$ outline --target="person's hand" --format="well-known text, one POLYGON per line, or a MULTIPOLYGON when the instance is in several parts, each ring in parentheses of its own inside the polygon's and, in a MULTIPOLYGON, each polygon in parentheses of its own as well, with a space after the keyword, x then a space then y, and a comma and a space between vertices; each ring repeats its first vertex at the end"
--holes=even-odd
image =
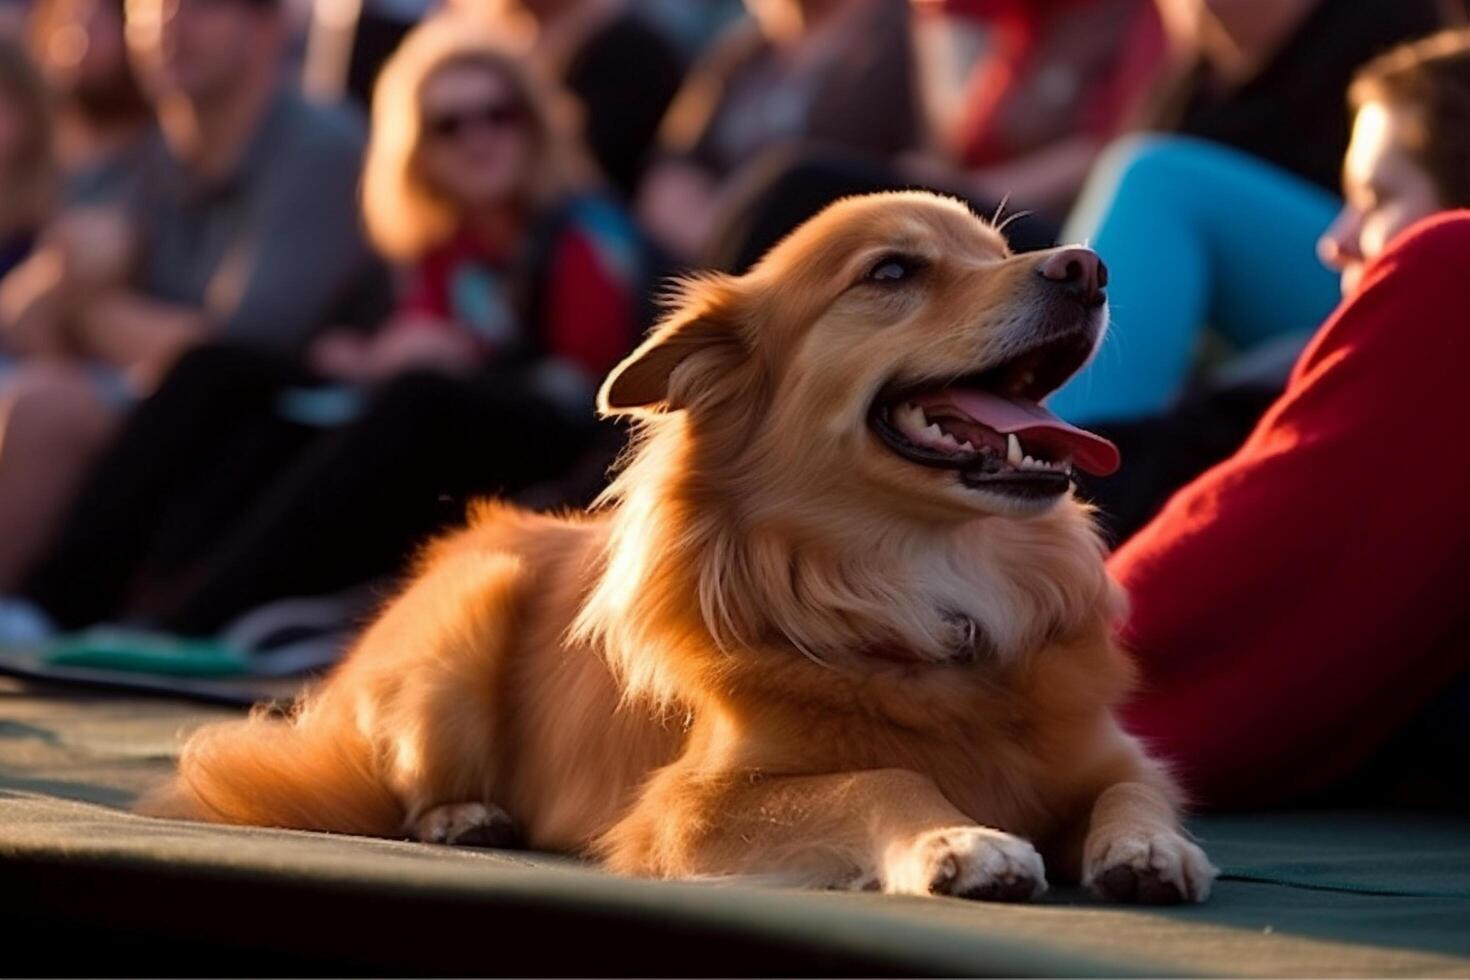
POLYGON ((473 343, 451 324, 420 316, 406 316, 395 319, 370 338, 344 330, 335 330, 323 335, 310 349, 310 361, 314 369, 332 379, 362 384, 374 383, 411 369, 434 370, 452 374, 466 373, 477 366, 478 356, 473 343))
POLYGON ((329 379, 357 383, 368 381, 367 354, 371 339, 349 329, 333 329, 319 336, 312 344, 308 352, 308 362, 314 370, 329 379))
POLYGON ((122 287, 127 281, 136 250, 136 237, 134 227, 125 213, 115 208, 93 207, 69 211, 53 222, 44 235, 47 246, 59 249, 64 258, 64 270, 68 289, 90 292, 122 287))
POLYGON ((465 374, 477 367, 477 352, 472 341, 451 324, 416 318, 396 320, 373 338, 367 353, 367 365, 370 378, 380 380, 412 369, 433 370, 449 374, 465 374))
POLYGON ((658 166, 644 179, 637 202, 637 218, 656 240, 677 257, 692 261, 702 254, 713 232, 717 213, 717 190, 710 178, 699 168, 684 163, 668 162, 658 166))
POLYGON ((208 332, 201 313, 196 309, 166 302, 124 290, 109 290, 94 295, 77 305, 68 324, 69 334, 75 341, 78 351, 89 357, 107 362, 137 378, 152 381, 160 377, 185 350, 205 339, 208 332))

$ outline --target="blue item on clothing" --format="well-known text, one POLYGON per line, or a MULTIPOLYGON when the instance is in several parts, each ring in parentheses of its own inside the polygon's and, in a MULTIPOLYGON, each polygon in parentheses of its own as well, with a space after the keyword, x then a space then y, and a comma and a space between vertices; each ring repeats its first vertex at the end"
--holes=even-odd
POLYGON ((297 386, 284 389, 277 398, 277 411, 282 417, 299 424, 317 428, 333 428, 353 422, 363 413, 368 395, 361 386, 341 384, 324 384, 315 386, 297 386))
MULTIPOLYGON (((138 399, 137 393, 122 370, 104 361, 93 360, 85 362, 87 371, 91 375, 98 396, 109 406, 121 409, 130 408, 138 399)), ((0 385, 4 384, 9 375, 23 368, 28 359, 12 357, 0 351, 0 385)))
POLYGON ((1315 186, 1245 154, 1201 140, 1152 136, 1127 138, 1109 149, 1098 165, 1061 240, 1088 242, 1109 265, 1110 332, 1091 364, 1050 399, 1049 406, 1062 417, 1078 423, 1133 420, 1166 411, 1185 389, 1206 326, 1244 350, 1286 335, 1312 332, 1340 300, 1338 277, 1316 260, 1315 243, 1331 222, 1340 202, 1315 186))

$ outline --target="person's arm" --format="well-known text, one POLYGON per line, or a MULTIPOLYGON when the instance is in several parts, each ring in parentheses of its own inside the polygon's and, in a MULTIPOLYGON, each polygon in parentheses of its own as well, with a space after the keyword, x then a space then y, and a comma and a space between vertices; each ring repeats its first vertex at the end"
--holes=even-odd
POLYGON ((1371 269, 1361 290, 1334 313, 1302 358, 1288 388, 1237 454, 1180 491, 1160 515, 1114 555, 1109 567, 1132 596, 1132 613, 1123 635, 1142 667, 1142 685, 1127 714, 1129 726, 1175 763, 1188 788, 1203 802, 1224 807, 1274 803, 1313 792, 1346 775, 1454 675, 1470 666, 1470 642, 1450 642, 1467 621, 1465 561, 1470 558, 1470 459, 1462 450, 1470 414, 1465 395, 1470 367, 1470 308, 1465 305, 1464 267, 1470 252, 1470 211, 1425 223, 1402 238, 1371 269))
POLYGON ((45 230, 31 255, 0 282, 0 333, 11 351, 24 354, 99 355, 91 348, 87 315, 95 299, 123 287, 136 254, 136 228, 124 211, 107 205, 73 209, 56 217, 45 230))
POLYGON ((685 159, 669 158, 656 163, 647 173, 642 181, 636 208, 639 221, 652 237, 677 257, 691 262, 703 252, 713 232, 720 205, 720 185, 710 172, 685 159))
POLYGON ((713 137, 718 120, 729 108, 729 84, 743 66, 763 52, 767 42, 753 24, 741 21, 727 29, 691 69, 664 116, 659 129, 655 154, 643 174, 635 204, 636 215, 647 232, 674 256, 691 262, 702 252, 712 232, 718 212, 721 188, 720 163, 713 137))
POLYGON ((431 316, 401 312, 371 335, 340 328, 325 332, 314 341, 308 352, 309 363, 325 377, 340 381, 361 384, 374 384, 411 370, 436 371, 448 374, 467 374, 477 369, 484 359, 484 350, 467 334, 452 322, 431 316))
POLYGON ((75 314, 74 327, 79 333, 82 345, 89 354, 146 379, 155 378, 184 350, 206 339, 210 332, 204 313, 199 309, 156 300, 129 290, 114 290, 92 298, 75 314))

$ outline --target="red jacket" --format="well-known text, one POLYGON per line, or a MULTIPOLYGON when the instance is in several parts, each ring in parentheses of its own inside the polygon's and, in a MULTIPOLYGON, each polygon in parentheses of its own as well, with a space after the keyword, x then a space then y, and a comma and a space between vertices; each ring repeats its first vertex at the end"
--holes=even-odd
POLYGON ((1145 683, 1127 714, 1128 725, 1170 761, 1198 803, 1217 806, 1268 805, 1315 791, 1346 775, 1454 677, 1470 668, 1470 281, 1470 212, 1460 211, 1423 221, 1399 237, 1316 335, 1296 366, 1287 388, 1237 453, 1181 490, 1159 515, 1111 558, 1110 569, 1131 594, 1132 612, 1122 636, 1139 661, 1145 683))

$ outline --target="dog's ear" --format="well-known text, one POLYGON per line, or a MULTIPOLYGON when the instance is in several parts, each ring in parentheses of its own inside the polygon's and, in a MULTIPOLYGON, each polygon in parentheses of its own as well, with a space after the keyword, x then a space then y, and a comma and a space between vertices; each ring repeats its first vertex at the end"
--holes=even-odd
POLYGON ((735 310, 737 289, 731 276, 708 275, 677 284, 673 299, 675 310, 652 331, 636 350, 615 367, 604 382, 598 394, 598 409, 602 415, 633 414, 658 407, 679 408, 671 396, 670 379, 676 369, 692 355, 708 349, 743 347, 737 328, 735 310))

